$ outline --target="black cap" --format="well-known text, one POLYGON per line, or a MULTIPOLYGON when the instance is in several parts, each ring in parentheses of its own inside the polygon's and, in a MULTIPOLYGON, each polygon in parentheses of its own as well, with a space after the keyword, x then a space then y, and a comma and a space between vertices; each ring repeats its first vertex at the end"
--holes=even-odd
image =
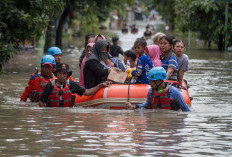
POLYGON ((63 72, 67 72, 70 77, 72 75, 72 71, 69 71, 69 66, 68 65, 64 63, 59 63, 61 64, 57 65, 57 67, 55 71, 54 72, 55 76, 61 69, 63 72))

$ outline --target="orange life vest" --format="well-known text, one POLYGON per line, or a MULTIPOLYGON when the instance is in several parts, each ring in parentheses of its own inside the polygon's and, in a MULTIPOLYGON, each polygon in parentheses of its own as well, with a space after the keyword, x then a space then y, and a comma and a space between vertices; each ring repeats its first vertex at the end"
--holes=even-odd
POLYGON ((62 89, 55 84, 55 79, 51 81, 53 88, 53 89, 50 95, 49 96, 49 102, 48 106, 51 107, 72 107, 73 105, 72 100, 73 102, 73 97, 71 92, 69 88, 69 80, 67 81, 65 85, 62 89))
POLYGON ((172 110, 171 103, 172 100, 173 102, 173 99, 169 99, 167 93, 169 89, 170 91, 171 85, 172 84, 168 84, 166 88, 164 89, 162 93, 159 93, 155 90, 153 90, 153 91, 150 102, 151 102, 149 106, 147 107, 150 109, 161 109, 172 110))
POLYGON ((38 102, 46 85, 53 79, 55 78, 54 74, 52 74, 52 77, 48 79, 44 78, 39 71, 38 76, 40 80, 40 83, 37 89, 34 89, 30 95, 29 96, 30 100, 33 102, 38 102))

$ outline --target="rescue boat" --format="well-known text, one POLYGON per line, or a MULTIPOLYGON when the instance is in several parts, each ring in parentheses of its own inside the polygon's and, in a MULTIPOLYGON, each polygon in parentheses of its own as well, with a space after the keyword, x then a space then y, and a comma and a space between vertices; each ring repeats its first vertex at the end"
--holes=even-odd
MULTIPOLYGON (((150 85, 144 84, 113 84, 108 87, 102 88, 97 92, 93 95, 89 96, 80 96, 76 94, 75 101, 75 106, 86 107, 90 107, 104 109, 116 109, 120 110, 121 109, 125 109, 125 103, 129 101, 133 104, 138 104, 143 103, 146 101, 148 92, 150 85)), ((191 102, 186 84, 183 81, 183 87, 185 88, 179 89, 179 90, 188 106, 191 107, 191 102)), ((167 82, 175 83, 179 84, 175 81, 164 81, 167 82)))

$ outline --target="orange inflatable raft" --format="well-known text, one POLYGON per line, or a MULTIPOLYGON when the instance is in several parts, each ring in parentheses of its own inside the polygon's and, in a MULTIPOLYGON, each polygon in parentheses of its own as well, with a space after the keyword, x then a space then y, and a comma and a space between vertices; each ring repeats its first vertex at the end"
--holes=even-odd
MULTIPOLYGON (((148 91, 150 87, 151 86, 144 84, 113 84, 108 87, 103 88, 101 89, 93 95, 91 96, 80 96, 76 94, 75 102, 75 106, 87 107, 91 107, 105 109, 125 109, 125 102, 129 101, 133 104, 138 104, 146 102, 148 91)), ((186 86, 184 82, 183 81, 183 86, 187 89, 180 89, 180 91, 186 103, 190 108, 191 106, 191 99, 190 101, 188 90, 186 86)), ((171 82, 176 83, 175 81, 164 81, 167 82, 171 82)))

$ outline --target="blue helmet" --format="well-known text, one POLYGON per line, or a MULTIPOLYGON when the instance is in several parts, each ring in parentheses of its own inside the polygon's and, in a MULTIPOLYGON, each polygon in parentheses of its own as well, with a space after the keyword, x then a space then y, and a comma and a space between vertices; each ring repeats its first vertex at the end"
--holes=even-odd
POLYGON ((148 77, 149 80, 166 80, 167 78, 167 74, 166 70, 162 67, 156 67, 152 68, 149 72, 148 77))
POLYGON ((45 55, 44 57, 43 55, 41 62, 40 61, 41 64, 45 63, 49 63, 55 65, 56 65, 55 58, 53 56, 49 55, 45 55))
POLYGON ((48 50, 48 55, 52 55, 53 56, 57 54, 62 54, 62 52, 60 48, 56 47, 50 47, 48 50))

